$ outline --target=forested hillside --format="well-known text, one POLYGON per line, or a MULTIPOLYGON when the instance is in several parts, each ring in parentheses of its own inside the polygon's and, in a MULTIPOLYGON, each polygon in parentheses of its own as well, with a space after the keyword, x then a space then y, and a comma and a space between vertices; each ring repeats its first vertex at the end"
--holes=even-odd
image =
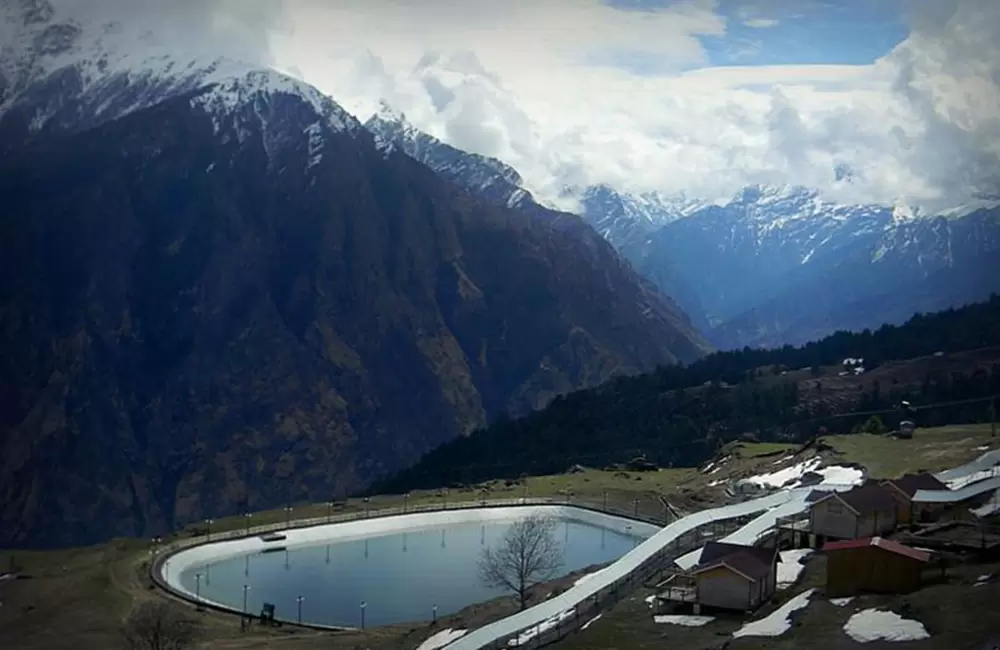
POLYGON ((891 427, 904 415, 894 411, 905 398, 917 406, 921 425, 987 420, 992 415, 990 397, 1000 393, 1000 301, 995 295, 990 301, 928 315, 917 315, 903 325, 856 333, 841 332, 806 346, 716 353, 687 366, 666 366, 643 376, 617 379, 595 389, 579 391, 557 399, 545 410, 517 420, 504 419, 470 436, 442 445, 413 467, 377 486, 378 491, 395 491, 567 470, 574 463, 602 466, 643 455, 661 465, 690 466, 708 459, 722 443, 742 437, 770 440, 806 439, 824 426, 830 432, 848 432, 864 425, 874 411, 889 411, 880 416, 891 427), (845 358, 863 359, 864 372, 858 374, 842 365, 845 358))

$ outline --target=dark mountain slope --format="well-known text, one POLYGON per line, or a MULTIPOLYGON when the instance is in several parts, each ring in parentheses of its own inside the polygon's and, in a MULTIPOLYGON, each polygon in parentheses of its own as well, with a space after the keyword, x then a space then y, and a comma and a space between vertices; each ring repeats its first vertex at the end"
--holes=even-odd
POLYGON ((917 419, 923 427, 958 422, 990 421, 990 398, 1000 395, 1000 297, 994 296, 987 302, 912 318, 901 326, 889 326, 857 333, 841 332, 800 347, 787 346, 769 350, 751 349, 713 354, 685 367, 662 367, 651 373, 619 379, 558 398, 545 409, 519 419, 499 421, 466 437, 448 442, 377 487, 377 492, 398 493, 409 490, 565 471, 575 463, 599 467, 628 461, 641 454, 658 465, 693 466, 708 460, 723 443, 749 435, 764 440, 808 440, 822 425, 832 433, 847 433, 867 419, 866 412, 886 409, 886 423, 898 422, 900 401, 906 398, 918 409, 917 419), (861 375, 842 370, 842 360, 862 358, 865 370, 861 375), (943 402, 959 402, 925 411, 922 407, 943 402))
POLYGON ((530 216, 481 203, 405 155, 380 152, 366 133, 333 130, 295 93, 259 93, 221 117, 190 97, 178 97, 75 136, 51 136, 6 156, 0 166, 0 520, 0 545, 82 544, 119 534, 148 534, 206 516, 346 493, 418 458, 424 451, 482 425, 501 412, 523 413, 564 392, 699 355, 705 344, 675 327, 672 307, 615 258, 596 257, 584 242, 530 216))

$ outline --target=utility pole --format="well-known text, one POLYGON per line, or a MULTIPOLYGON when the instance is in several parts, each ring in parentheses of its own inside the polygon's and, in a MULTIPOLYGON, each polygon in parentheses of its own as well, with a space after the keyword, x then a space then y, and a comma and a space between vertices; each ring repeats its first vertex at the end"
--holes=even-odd
POLYGON ((991 424, 991 437, 996 437, 997 421, 997 399, 995 395, 991 402, 990 414, 991 424))

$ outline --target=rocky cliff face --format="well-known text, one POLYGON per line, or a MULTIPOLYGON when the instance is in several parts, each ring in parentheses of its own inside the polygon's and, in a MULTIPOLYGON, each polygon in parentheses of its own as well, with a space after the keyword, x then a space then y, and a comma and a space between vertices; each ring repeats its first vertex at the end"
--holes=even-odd
POLYGON ((434 446, 483 425, 501 412, 524 413, 564 392, 702 354, 707 346, 669 301, 641 281, 612 251, 579 234, 580 220, 552 212, 545 220, 483 201, 400 152, 386 150, 332 102, 272 72, 258 71, 170 86, 144 77, 142 101, 102 114, 120 88, 110 78, 95 84, 74 68, 60 73, 80 91, 53 98, 36 84, 24 89, 0 114, 8 154, 0 165, 0 531, 0 545, 84 544, 114 535, 150 534, 207 516, 343 494, 416 459, 434 446), (46 121, 24 120, 46 96, 57 108, 46 121))

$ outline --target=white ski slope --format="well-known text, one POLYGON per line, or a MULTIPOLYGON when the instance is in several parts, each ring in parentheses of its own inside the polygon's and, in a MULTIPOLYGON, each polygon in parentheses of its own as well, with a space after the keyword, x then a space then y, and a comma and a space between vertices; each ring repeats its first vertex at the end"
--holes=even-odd
POLYGON ((499 639, 507 637, 557 617, 562 613, 574 609, 576 605, 630 573, 670 544, 681 535, 711 522, 737 518, 763 511, 767 512, 726 539, 728 540, 738 535, 742 538, 754 539, 761 532, 774 524, 775 518, 802 511, 806 508, 806 497, 813 489, 848 489, 852 486, 819 484, 815 486, 782 491, 768 496, 738 504, 697 512, 672 523, 596 575, 553 598, 517 614, 473 631, 445 647, 445 650, 477 650, 499 639))
POLYGON ((1000 464, 1000 449, 996 449, 983 454, 976 459, 964 465, 937 473, 936 478, 945 483, 962 478, 974 473, 990 469, 1000 464))
MULTIPOLYGON (((844 491, 854 488, 853 484, 822 484, 805 488, 796 488, 789 491, 790 496, 788 501, 768 510, 744 526, 718 541, 736 544, 753 545, 758 537, 775 526, 777 518, 790 516, 808 510, 808 504, 805 499, 813 489, 844 491)), ((675 562, 682 569, 690 569, 699 563, 703 547, 692 551, 678 558, 675 562)))
POLYGON ((921 503, 954 503, 963 501, 985 493, 1000 489, 1000 475, 980 481, 955 490, 918 490, 911 501, 921 503))

